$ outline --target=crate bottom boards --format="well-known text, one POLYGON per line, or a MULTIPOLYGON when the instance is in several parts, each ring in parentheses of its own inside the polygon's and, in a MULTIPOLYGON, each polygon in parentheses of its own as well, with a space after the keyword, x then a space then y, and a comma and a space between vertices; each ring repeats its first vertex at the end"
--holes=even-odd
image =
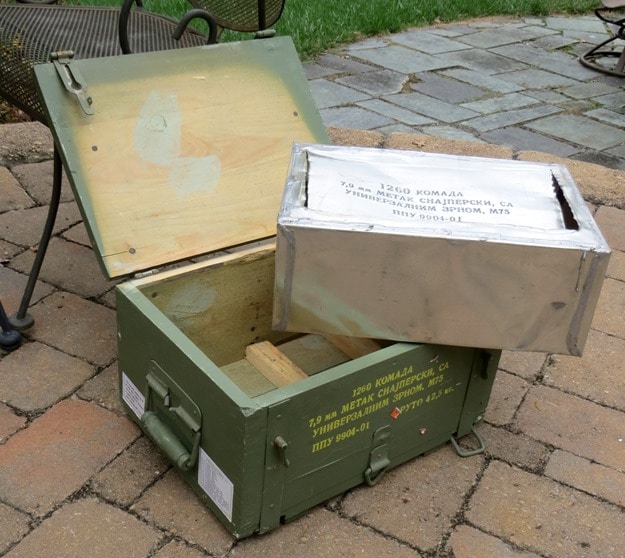
POLYGON ((388 469, 469 432, 486 409, 499 358, 500 352, 471 348, 384 342, 313 334, 297 335, 271 330, 274 251, 270 249, 234 255, 118 285, 119 364, 122 396, 131 416, 179 469, 182 475, 229 530, 238 538, 269 530, 361 482, 376 484, 388 469))

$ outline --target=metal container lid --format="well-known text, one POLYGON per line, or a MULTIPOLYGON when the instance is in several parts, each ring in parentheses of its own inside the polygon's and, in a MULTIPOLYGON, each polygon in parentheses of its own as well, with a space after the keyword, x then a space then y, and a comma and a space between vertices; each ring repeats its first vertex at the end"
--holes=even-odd
POLYGON ((568 171, 564 165, 410 151, 325 145, 296 145, 293 149, 290 171, 278 220, 280 225, 294 224, 334 230, 394 233, 413 236, 471 240, 590 250, 609 253, 609 248, 568 171))
POLYGON ((310 93, 297 53, 289 37, 283 37, 161 52, 85 60, 60 61, 35 67, 35 74, 51 128, 87 228, 106 275, 111 279, 273 235, 293 142, 328 142, 326 133, 310 93), (69 76, 78 94, 69 93, 62 81, 69 76))

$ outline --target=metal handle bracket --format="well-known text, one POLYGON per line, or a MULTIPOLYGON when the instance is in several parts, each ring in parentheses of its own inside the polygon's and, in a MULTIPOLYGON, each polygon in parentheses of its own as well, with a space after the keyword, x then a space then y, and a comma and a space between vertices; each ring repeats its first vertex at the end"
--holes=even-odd
POLYGON ((479 445, 477 448, 470 450, 466 450, 460 447, 455 437, 452 435, 450 439, 452 445, 457 453, 461 457, 468 457, 472 456, 477 455, 484 452, 486 448, 484 441, 475 429, 476 428, 472 427, 471 432, 477 440, 479 445))

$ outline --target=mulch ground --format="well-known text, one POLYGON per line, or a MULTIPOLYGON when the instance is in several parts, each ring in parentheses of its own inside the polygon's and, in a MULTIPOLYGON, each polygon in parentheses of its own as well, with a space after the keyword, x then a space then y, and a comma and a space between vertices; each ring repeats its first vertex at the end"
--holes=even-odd
POLYGON ((23 112, 2 99, 0 99, 0 124, 21 122, 30 121, 31 119, 23 112))

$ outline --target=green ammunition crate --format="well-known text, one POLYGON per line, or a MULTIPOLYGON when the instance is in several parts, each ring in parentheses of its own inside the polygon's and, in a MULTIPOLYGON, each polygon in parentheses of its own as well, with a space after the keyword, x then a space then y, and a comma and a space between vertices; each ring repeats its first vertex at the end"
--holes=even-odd
POLYGON ((134 280, 119 286, 117 304, 120 338, 119 357, 123 396, 137 420, 182 471, 182 475, 237 538, 264 532, 357 484, 377 482, 386 470, 468 432, 485 411, 499 358, 499 352, 457 347, 395 343, 371 352, 369 344, 349 348, 317 335, 281 339, 271 328, 274 251, 267 250, 226 257, 181 275, 134 280), (310 377, 276 388, 244 358, 248 344, 267 339, 310 377), (203 309, 179 303, 180 292, 210 292, 211 305, 203 309), (357 357, 352 359, 336 345, 357 357))
POLYGON ((129 415, 148 434, 236 538, 271 529, 344 490, 364 482, 374 485, 388 469, 469 432, 485 411, 500 356, 499 351, 272 332, 275 246, 254 241, 273 237, 293 142, 328 142, 293 45, 288 37, 167 52, 83 61, 63 60, 37 67, 35 71, 55 139, 102 268, 109 278, 125 278, 117 287, 120 387, 129 415), (208 259, 171 265, 210 252, 208 259), (64 87, 69 75, 72 92, 64 87))

